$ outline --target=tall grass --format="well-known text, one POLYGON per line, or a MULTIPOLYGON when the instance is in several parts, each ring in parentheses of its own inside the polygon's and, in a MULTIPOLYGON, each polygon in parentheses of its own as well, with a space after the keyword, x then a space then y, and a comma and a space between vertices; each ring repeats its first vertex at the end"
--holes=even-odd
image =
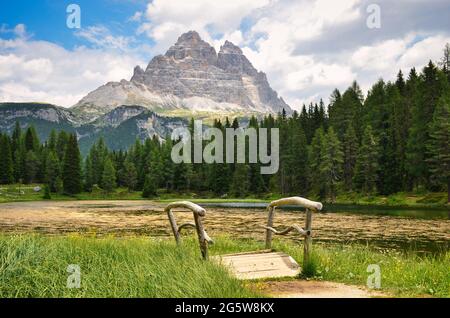
MULTIPOLYGON (((201 259, 197 241, 193 236, 185 237, 181 246, 177 247, 172 240, 140 237, 128 238, 74 236, 56 237, 25 234, 12 236, 0 235, 0 297, 256 297, 261 296, 253 289, 247 289, 246 284, 233 278, 228 271, 211 261, 206 262, 201 259), (70 274, 66 271, 69 264, 79 265, 81 270, 81 288, 67 288, 67 279, 70 274)), ((444 251, 438 256, 418 256, 412 253, 405 254, 393 251, 376 251, 360 245, 329 245, 313 244, 313 257, 309 275, 314 279, 340 282, 365 286, 369 275, 366 268, 371 264, 379 264, 381 271, 381 291, 393 296, 419 296, 450 297, 450 252, 444 251)), ((215 237, 215 244, 210 247, 210 255, 215 255, 263 249, 265 243, 249 239, 236 239, 226 236, 215 237)), ((294 257, 301 264, 303 257, 303 245, 275 238, 274 245, 276 250, 283 251, 294 257)))
POLYGON ((125 239, 109 238, 93 238, 77 236, 67 237, 47 237, 35 235, 24 235, 20 236, 0 236, 0 297, 256 297, 256 293, 246 289, 241 282, 231 277, 225 269, 212 262, 205 262, 199 257, 198 247, 193 239, 189 239, 178 249, 173 242, 167 240, 159 241, 146 238, 129 238, 125 239), (81 288, 67 288, 68 273, 67 268, 69 264, 79 265, 81 272, 81 288))

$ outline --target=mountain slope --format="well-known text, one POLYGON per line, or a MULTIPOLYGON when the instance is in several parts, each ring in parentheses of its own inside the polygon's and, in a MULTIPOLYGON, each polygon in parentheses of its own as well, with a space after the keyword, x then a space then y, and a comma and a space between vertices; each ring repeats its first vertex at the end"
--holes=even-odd
POLYGON ((288 113, 292 112, 291 108, 284 102, 270 86, 264 73, 257 71, 243 53, 241 49, 227 40, 218 53, 211 45, 201 39, 197 32, 191 31, 180 36, 177 42, 163 55, 158 55, 151 60, 145 71, 138 66, 134 69, 134 74, 130 81, 110 82, 98 88, 79 101, 72 109, 75 113, 87 116, 92 119, 100 116, 120 105, 141 105, 159 113, 168 113, 178 110, 187 110, 192 112, 243 113, 276 113, 285 109, 288 113))
POLYGON ((51 131, 52 129, 59 130, 64 130, 70 132, 74 132, 78 124, 78 120, 76 116, 71 113, 70 110, 50 104, 34 103, 0 103, 0 130, 11 134, 15 126, 16 122, 20 122, 21 126, 26 127, 30 125, 34 125, 41 139, 46 139, 51 131))
POLYGON ((125 150, 138 139, 143 140, 149 137, 156 136, 161 139, 165 139, 175 128, 187 126, 187 120, 179 118, 160 116, 141 106, 121 106, 102 116, 90 123, 82 124, 82 120, 73 114, 70 110, 50 104, 20 103, 0 103, 0 131, 11 134, 17 121, 24 130, 31 125, 35 127, 39 136, 42 141, 46 140, 53 129, 57 131, 63 130, 70 133, 76 133, 79 141, 80 149, 83 155, 87 153, 92 144, 102 136, 105 140, 106 144, 113 150, 125 150))

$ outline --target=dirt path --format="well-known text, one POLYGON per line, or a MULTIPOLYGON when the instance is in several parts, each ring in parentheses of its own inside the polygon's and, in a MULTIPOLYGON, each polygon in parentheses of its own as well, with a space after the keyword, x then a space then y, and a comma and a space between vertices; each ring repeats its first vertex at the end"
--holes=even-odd
POLYGON ((277 298, 361 298, 382 297, 386 297, 386 295, 376 291, 370 291, 361 287, 332 282, 316 281, 296 280, 294 281, 279 281, 254 283, 251 287, 269 296, 277 298))

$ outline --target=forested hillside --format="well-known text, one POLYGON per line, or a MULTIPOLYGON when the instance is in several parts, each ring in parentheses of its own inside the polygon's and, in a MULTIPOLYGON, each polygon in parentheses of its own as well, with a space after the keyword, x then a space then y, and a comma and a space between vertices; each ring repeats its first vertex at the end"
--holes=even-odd
MULTIPOLYGON (((7 184, 21 181, 27 183, 37 182, 49 184, 51 191, 75 194, 83 190, 90 191, 97 185, 108 192, 119 186, 125 186, 132 190, 144 190, 144 195, 150 197, 156 194, 157 189, 165 188, 169 191, 211 192, 218 196, 226 195, 236 197, 274 193, 310 196, 333 201, 338 193, 351 192, 386 195, 402 191, 424 190, 433 191, 449 190, 450 180, 450 84, 449 59, 450 49, 447 44, 443 61, 438 65, 431 62, 420 72, 412 68, 407 75, 400 72, 395 80, 387 82, 380 80, 373 85, 365 99, 356 81, 344 92, 334 90, 327 108, 322 102, 305 106, 301 112, 288 117, 284 112, 275 118, 269 115, 261 120, 251 118, 249 127, 280 128, 280 169, 276 175, 261 175, 259 164, 174 164, 170 157, 173 141, 162 143, 156 138, 148 139, 142 144, 139 140, 127 151, 109 151, 102 140, 95 143, 84 161, 80 157, 76 137, 63 132, 53 132, 45 143, 41 144, 33 126, 22 132, 19 123, 12 135, 0 134, 0 183, 7 184)), ((214 126, 221 129, 239 126, 237 118, 232 121, 227 119, 224 123, 216 119, 214 126)))

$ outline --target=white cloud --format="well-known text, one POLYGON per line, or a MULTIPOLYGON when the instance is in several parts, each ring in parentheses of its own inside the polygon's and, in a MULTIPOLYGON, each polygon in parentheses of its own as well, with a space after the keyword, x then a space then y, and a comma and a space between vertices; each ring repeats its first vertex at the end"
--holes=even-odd
POLYGON ((75 35, 88 41, 98 48, 113 49, 118 49, 124 51, 129 50, 131 43, 135 41, 133 37, 119 36, 113 36, 107 28, 101 25, 97 25, 81 29, 75 33, 75 35))
POLYGON ((196 30, 206 41, 213 42, 213 34, 222 34, 236 36, 236 30, 239 30, 241 20, 255 10, 270 4, 274 0, 229 0, 225 1, 195 0, 186 1, 184 0, 155 0, 148 4, 145 14, 147 21, 141 25, 138 31, 140 33, 145 33, 157 42, 154 51, 157 53, 163 53, 168 47, 174 43, 180 34, 192 30, 196 30))
POLYGON ((36 101, 52 103, 63 106, 71 106, 92 90, 110 81, 118 81, 122 79, 129 79, 132 75, 134 65, 145 63, 136 56, 131 54, 123 54, 119 51, 100 49, 91 49, 84 47, 79 47, 73 50, 67 50, 50 42, 29 40, 20 38, 9 40, 0 40, 0 101, 36 101))
POLYGON ((345 90, 355 78, 366 91, 379 77, 392 81, 399 68, 408 73, 410 67, 420 68, 430 60, 438 60, 446 42, 450 42, 450 34, 447 28, 433 25, 432 8, 438 11, 444 1, 436 0, 429 4, 418 1, 408 3, 408 10, 399 11, 398 6, 382 0, 382 29, 369 31, 366 26, 366 7, 370 0, 295 0, 230 0, 226 1, 194 0, 154 0, 148 4, 145 11, 137 12, 127 20, 138 23, 137 35, 115 36, 100 24, 76 32, 77 36, 89 41, 93 48, 80 47, 74 50, 68 50, 48 42, 31 40, 24 24, 11 28, 3 24, 0 28, 0 33, 16 34, 15 40, 0 40, 0 100, 8 100, 33 98, 70 106, 90 91, 107 82, 130 77, 134 66, 146 64, 152 55, 164 53, 184 31, 195 30, 217 49, 227 39, 242 47, 244 52, 256 68, 265 72, 272 87, 293 107, 299 109, 301 104, 328 98, 334 88, 345 90), (149 47, 137 40, 142 33, 151 38, 155 44, 149 47), (424 22, 423 14, 430 17, 430 21, 424 22), (408 25, 402 29, 397 26, 403 23, 408 25), (387 11, 391 5, 395 14, 387 11), (144 54, 148 54, 144 62, 141 58, 144 54))

